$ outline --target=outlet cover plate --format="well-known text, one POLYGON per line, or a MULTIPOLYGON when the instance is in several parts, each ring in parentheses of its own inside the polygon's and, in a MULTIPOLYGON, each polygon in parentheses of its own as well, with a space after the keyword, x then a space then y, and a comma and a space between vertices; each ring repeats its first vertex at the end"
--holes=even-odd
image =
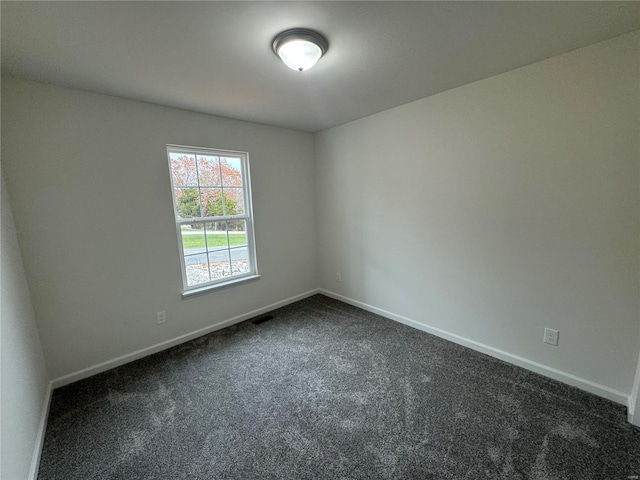
POLYGON ((551 345, 556 346, 558 345, 559 331, 557 330, 552 329, 548 328, 545 328, 544 333, 543 342, 551 345))

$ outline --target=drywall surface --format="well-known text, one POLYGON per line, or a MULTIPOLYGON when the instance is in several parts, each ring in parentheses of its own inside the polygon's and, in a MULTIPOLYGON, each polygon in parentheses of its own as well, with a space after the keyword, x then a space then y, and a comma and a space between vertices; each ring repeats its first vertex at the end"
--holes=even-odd
POLYGON ((640 343, 638 299, 639 283, 639 229, 640 33, 636 32, 377 114, 319 133, 316 138, 317 174, 317 202, 320 287, 347 297, 579 377, 628 395, 631 391, 640 343), (542 343, 544 327, 560 330, 559 347, 542 343))
POLYGON ((20 251, 5 186, 2 178, 1 207, 1 271, 0 344, 1 378, 0 453, 0 479, 28 479, 34 454, 39 447, 38 436, 49 381, 20 251))
POLYGON ((308 134, 41 84, 3 77, 2 140, 5 179, 10 196, 43 346, 52 379, 177 337, 276 302, 316 287, 313 137, 308 134), (249 151, 259 280, 183 300, 180 264, 165 145, 171 144, 249 151), (167 324, 156 325, 157 311, 166 311, 167 324))

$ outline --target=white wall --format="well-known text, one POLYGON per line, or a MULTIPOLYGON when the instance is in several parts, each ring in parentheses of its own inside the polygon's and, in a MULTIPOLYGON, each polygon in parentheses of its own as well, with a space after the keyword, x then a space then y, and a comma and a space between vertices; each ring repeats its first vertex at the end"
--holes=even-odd
POLYGON ((316 138, 318 239, 321 288, 549 367, 611 389, 618 399, 630 394, 640 346, 639 285, 639 168, 640 152, 639 31, 321 132, 316 138), (560 330, 560 344, 557 348, 541 343, 545 325, 560 330), (342 283, 336 283, 336 272, 342 273, 342 283))
POLYGON ((307 134, 3 77, 2 134, 3 164, 46 360, 53 379, 217 323, 316 288, 315 247, 313 136, 307 134), (173 215, 166 147, 168 143, 246 151, 250 154, 258 264, 261 280, 183 300, 178 248, 173 215), (156 326, 156 311, 166 310, 167 324, 156 326))
POLYGON ((5 173, 43 347, 53 379, 182 335, 321 286, 326 289, 589 381, 625 396, 630 393, 640 346, 637 295, 639 284, 639 151, 638 32, 383 112, 321 133, 312 135, 3 77, 2 146, 5 173), (181 282, 165 152, 167 142, 250 151, 260 281, 185 300, 180 299, 181 282), (561 330, 560 347, 554 348, 540 342, 544 325, 561 330), (155 326, 155 311, 167 310, 168 323, 155 326), (335 272, 342 272, 343 283, 335 283, 335 272))
POLYGON ((47 397, 48 379, 44 358, 35 319, 6 190, 2 178, 1 207, 1 259, 0 352, 1 372, 0 393, 1 397, 0 420, 0 479, 26 479, 29 475, 34 453, 39 450, 39 428, 47 397))

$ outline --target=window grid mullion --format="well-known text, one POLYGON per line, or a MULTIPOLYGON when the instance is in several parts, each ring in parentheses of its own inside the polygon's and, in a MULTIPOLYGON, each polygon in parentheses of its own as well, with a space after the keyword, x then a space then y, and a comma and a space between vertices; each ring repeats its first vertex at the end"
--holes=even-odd
POLYGON ((206 222, 225 222, 239 220, 249 221, 249 217, 242 215, 237 216, 215 217, 216 216, 208 217, 193 218, 183 219, 177 219, 176 222, 180 225, 185 225, 196 224, 206 222))
POLYGON ((223 211, 223 216, 226 216, 226 204, 224 192, 224 184, 222 171, 221 164, 221 157, 218 157, 218 164, 220 175, 221 200, 223 211))
MULTIPOLYGON (((200 207, 200 217, 204 218, 203 212, 202 197, 202 193, 200 183, 199 175, 198 154, 194 152, 195 159, 196 173, 198 185, 198 196, 200 207)), ((206 229, 206 222, 202 222, 205 247, 205 256, 207 263, 207 270, 209 281, 212 281, 211 271, 210 267, 208 243, 206 229)))
MULTIPOLYGON (((187 184, 185 185, 174 185, 174 187, 172 188, 178 189, 199 188, 197 187, 208 188, 220 188, 223 186, 219 185, 210 185, 206 184, 202 185, 191 185, 187 184)), ((241 189, 244 187, 238 186, 227 186, 227 188, 234 188, 241 189)))

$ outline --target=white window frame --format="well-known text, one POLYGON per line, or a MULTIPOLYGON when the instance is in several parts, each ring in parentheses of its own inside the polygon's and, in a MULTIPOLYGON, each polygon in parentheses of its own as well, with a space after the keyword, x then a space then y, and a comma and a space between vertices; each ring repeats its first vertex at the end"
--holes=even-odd
MULTIPOLYGON (((171 188, 171 195, 179 247, 183 286, 182 298, 186 298, 216 289, 227 287, 248 281, 260 278, 258 271, 255 244, 249 163, 249 154, 245 152, 168 144, 167 151, 171 188), (236 215, 213 216, 185 219, 179 218, 174 190, 183 186, 174 186, 173 170, 171 164, 171 153, 182 153, 196 156, 201 155, 220 157, 226 156, 239 158, 242 165, 242 184, 244 207, 244 213, 236 215), (185 225, 212 223, 236 220, 244 220, 246 227, 246 233, 249 267, 249 272, 222 278, 189 286, 187 280, 187 274, 184 249, 182 239, 181 227, 185 225)), ((208 252, 205 233, 205 255, 208 252)), ((230 257, 232 248, 227 247, 230 257)), ((198 191, 202 188, 198 182, 198 191)))

